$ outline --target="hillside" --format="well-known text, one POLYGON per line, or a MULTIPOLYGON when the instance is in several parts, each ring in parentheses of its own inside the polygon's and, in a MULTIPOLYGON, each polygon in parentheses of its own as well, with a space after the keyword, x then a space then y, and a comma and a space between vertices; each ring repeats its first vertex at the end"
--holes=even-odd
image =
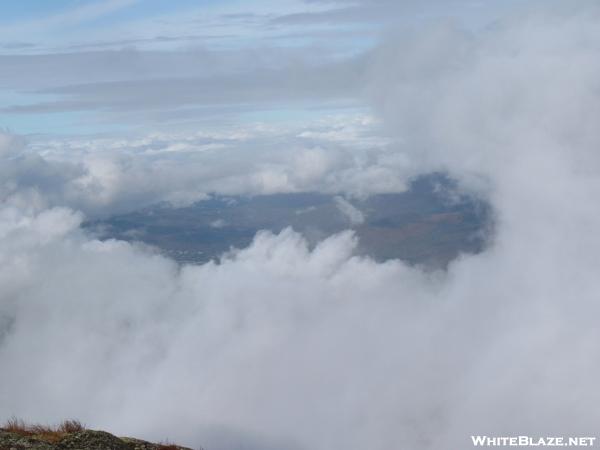
POLYGON ((66 421, 55 427, 36 425, 27 425, 17 420, 12 420, 0 428, 0 450, 192 450, 185 447, 178 446, 173 444, 153 443, 138 439, 126 437, 117 437, 107 432, 87 429, 77 421, 66 421))

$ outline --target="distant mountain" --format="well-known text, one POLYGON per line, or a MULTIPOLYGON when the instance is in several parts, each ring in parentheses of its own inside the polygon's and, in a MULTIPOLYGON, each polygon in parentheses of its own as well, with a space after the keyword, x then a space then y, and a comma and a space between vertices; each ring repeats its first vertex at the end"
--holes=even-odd
POLYGON ((115 238, 130 241, 139 241, 156 247, 181 263, 202 263, 218 257, 232 248, 242 248, 248 246, 259 229, 278 232, 287 227, 302 233, 312 245, 330 235, 348 229, 354 230, 359 239, 358 253, 370 256, 378 260, 400 259, 412 264, 420 264, 430 267, 444 267, 461 252, 476 253, 483 249, 491 215, 487 204, 475 198, 458 194, 452 180, 440 174, 433 174, 415 179, 407 192, 396 194, 377 194, 364 199, 317 193, 299 193, 251 196, 215 196, 185 208, 173 208, 166 205, 158 205, 127 214, 85 223, 84 227, 102 239, 115 238))

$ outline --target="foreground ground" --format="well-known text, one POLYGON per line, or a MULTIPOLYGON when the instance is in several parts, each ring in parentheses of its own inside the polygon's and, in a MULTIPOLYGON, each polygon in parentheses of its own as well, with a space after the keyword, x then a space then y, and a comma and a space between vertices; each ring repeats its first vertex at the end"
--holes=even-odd
POLYGON ((35 425, 27 425, 17 420, 12 420, 0 428, 0 450, 139 450, 191 450, 174 444, 153 443, 138 439, 126 437, 117 437, 107 432, 87 429, 77 421, 67 421, 58 426, 54 427, 35 425))

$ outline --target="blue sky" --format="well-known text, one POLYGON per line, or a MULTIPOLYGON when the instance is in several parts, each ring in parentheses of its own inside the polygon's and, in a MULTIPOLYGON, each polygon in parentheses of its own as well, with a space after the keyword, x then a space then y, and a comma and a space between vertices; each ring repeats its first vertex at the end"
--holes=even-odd
POLYGON ((163 0, 24 0, 19 2, 3 2, 0 6, 0 118, 0 126, 21 134, 75 134, 146 131, 159 127, 179 128, 212 122, 235 122, 263 117, 265 121, 284 120, 362 108, 361 91, 365 59, 384 33, 450 22, 472 29, 482 28, 493 21, 495 9, 524 1, 513 0, 484 2, 471 0, 422 1, 360 0, 263 0, 247 1, 181 0, 168 2, 163 0))
POLYGON ((215 0, 179 0, 175 2, 169 2, 162 0, 107 1, 89 0, 24 0, 20 2, 4 2, 1 7, 2 14, 1 23, 9 23, 15 21, 45 19, 54 15, 68 14, 79 9, 101 5, 114 5, 114 10, 108 14, 109 21, 113 21, 168 13, 173 11, 212 6, 223 3, 215 0))

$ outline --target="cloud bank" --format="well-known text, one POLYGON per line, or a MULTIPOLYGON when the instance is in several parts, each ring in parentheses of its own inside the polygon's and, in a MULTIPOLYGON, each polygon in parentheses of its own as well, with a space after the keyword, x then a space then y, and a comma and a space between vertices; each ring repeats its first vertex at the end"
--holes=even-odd
POLYGON ((299 127, 257 124, 224 131, 216 129, 193 133, 155 133, 136 138, 110 139, 69 138, 29 143, 12 137, 13 143, 7 146, 5 161, 0 170, 4 182, 0 186, 0 199, 23 208, 66 206, 82 211, 90 218, 129 211, 160 202, 168 202, 176 206, 187 205, 215 193, 225 195, 247 195, 315 191, 363 196, 371 193, 403 191, 414 172, 409 162, 395 154, 389 145, 390 140, 376 136, 377 123, 368 115, 334 117, 299 127))
MULTIPOLYGON (((407 161, 411 171, 444 169, 489 200, 497 215, 494 243, 482 254, 463 256, 442 273, 426 273, 396 261, 381 264, 351 255, 356 241, 349 232, 330 237, 310 252, 303 238, 289 229, 278 235, 260 233, 249 248, 232 253, 219 264, 179 267, 167 259, 123 242, 91 240, 78 227, 81 218, 69 181, 90 175, 85 163, 71 163, 60 169, 39 154, 29 156, 17 139, 0 138, 3 178, 0 218, 0 416, 18 415, 31 420, 49 421, 78 416, 89 425, 125 433, 217 449, 385 449, 394 448, 439 449, 468 447, 471 434, 512 435, 593 435, 598 423, 598 300, 600 196, 599 117, 600 50, 599 7, 592 2, 564 3, 526 15, 511 17, 477 36, 446 25, 410 35, 391 35, 372 62, 370 92, 384 123, 401 138, 394 153, 372 165, 373 170, 394 170, 393 161, 407 161)), ((340 173, 329 168, 315 178, 314 184, 340 173)), ((312 155, 302 164, 309 169, 319 157, 312 155)), ((115 191, 115 199, 130 190, 115 191)))

